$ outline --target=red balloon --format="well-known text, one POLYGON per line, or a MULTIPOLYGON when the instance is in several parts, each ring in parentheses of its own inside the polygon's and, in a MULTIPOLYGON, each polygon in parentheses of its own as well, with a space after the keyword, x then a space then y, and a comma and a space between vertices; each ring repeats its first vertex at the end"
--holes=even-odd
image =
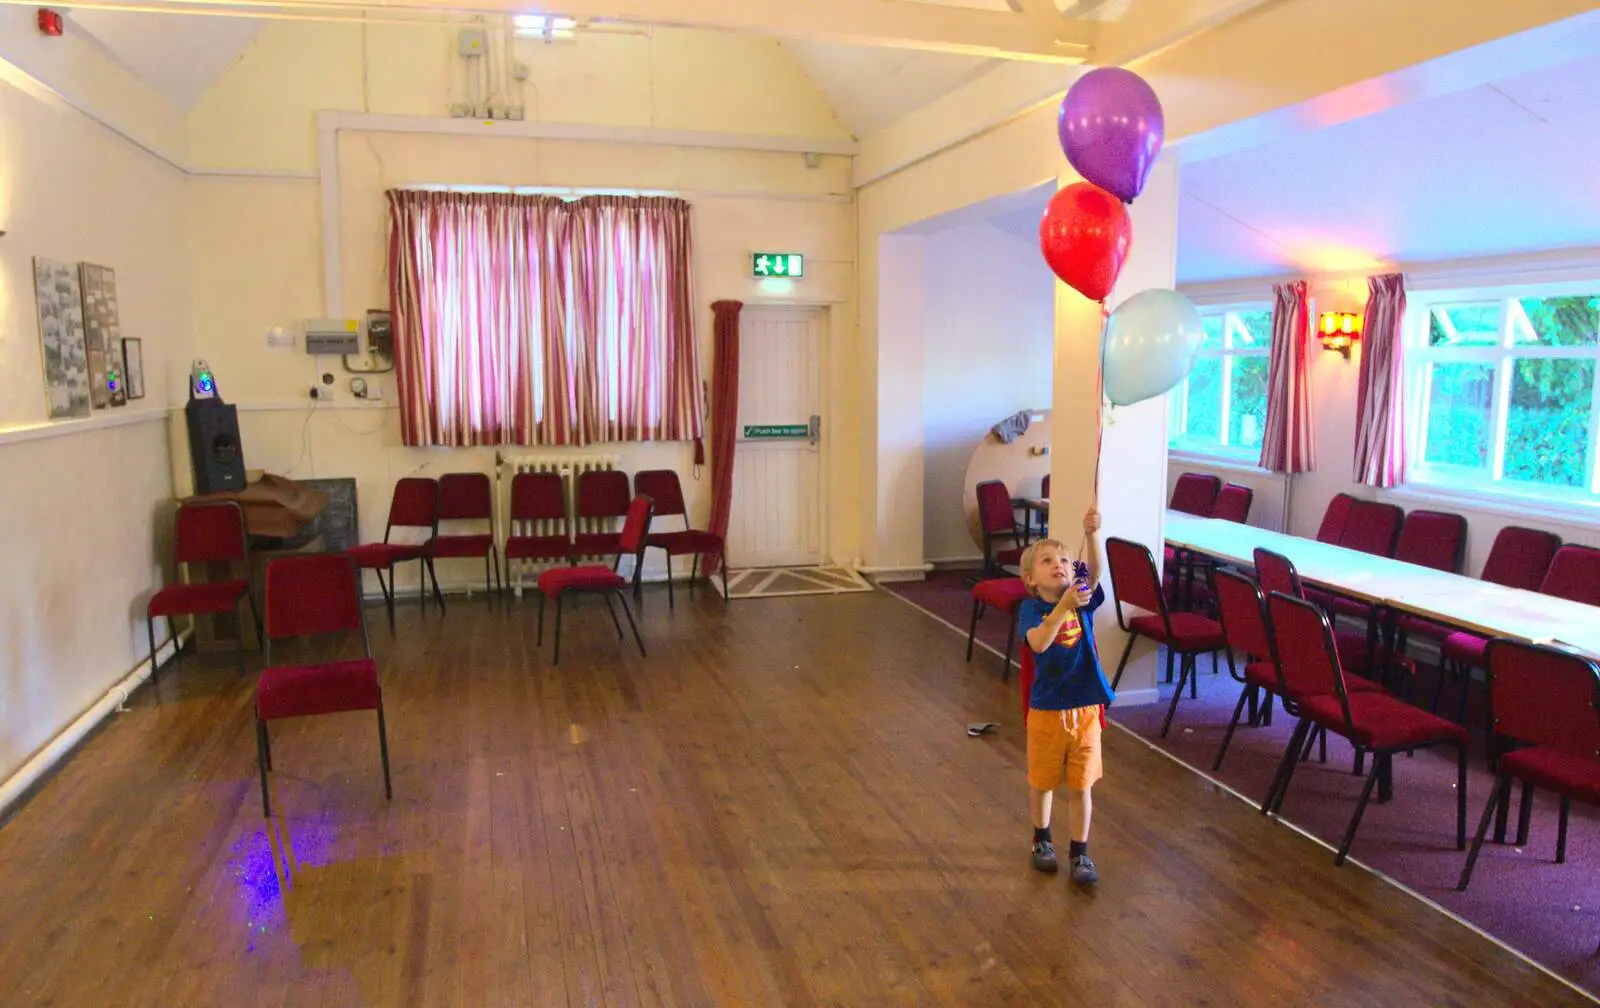
POLYGON ((1048 265, 1061 280, 1091 300, 1103 301, 1115 285, 1131 247, 1132 225, 1124 204, 1114 195, 1087 182, 1077 182, 1057 191, 1051 199, 1041 220, 1040 231, 1041 250, 1048 265))

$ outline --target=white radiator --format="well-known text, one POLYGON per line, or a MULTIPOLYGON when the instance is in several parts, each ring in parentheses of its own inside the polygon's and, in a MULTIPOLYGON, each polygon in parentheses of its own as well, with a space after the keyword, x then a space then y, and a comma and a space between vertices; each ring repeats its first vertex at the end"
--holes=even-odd
MULTIPOLYGON (((514 476, 519 472, 554 473, 561 476, 566 514, 575 515, 577 480, 582 473, 590 471, 617 470, 621 456, 604 454, 515 454, 496 452, 496 505, 501 516, 509 516, 511 487, 514 476)), ((505 539, 509 534, 530 535, 554 535, 563 533, 561 521, 520 522, 518 528, 511 530, 509 520, 496 520, 496 533, 503 553, 505 539)), ((567 523, 569 534, 612 531, 615 519, 570 519, 567 523)), ((546 569, 552 564, 542 561, 517 561, 514 570, 510 570, 518 598, 522 595, 524 577, 529 571, 546 569)))

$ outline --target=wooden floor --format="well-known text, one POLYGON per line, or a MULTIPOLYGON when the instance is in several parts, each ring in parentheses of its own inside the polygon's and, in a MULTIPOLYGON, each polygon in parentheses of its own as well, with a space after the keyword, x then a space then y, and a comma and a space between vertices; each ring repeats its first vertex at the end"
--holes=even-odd
POLYGON ((395 800, 383 801, 374 718, 357 714, 281 723, 274 730, 273 820, 261 818, 247 683, 222 659, 191 659, 163 675, 159 701, 146 689, 0 830, 0 1004, 101 1006, 934 1005, 1559 1005, 1578 996, 1489 942, 1355 866, 1334 869, 1331 854, 1116 730, 1108 732, 1107 779, 1097 788, 1094 851, 1103 881, 1093 895, 1032 871, 1015 686, 998 683, 993 659, 965 666, 959 635, 884 593, 720 603, 706 591, 668 616, 664 594, 646 593, 647 660, 621 647, 596 601, 570 612, 561 668, 534 647, 533 602, 454 601, 444 620, 405 605, 397 638, 371 610, 388 711, 395 800), (968 720, 1002 721, 998 737, 968 738, 968 720))

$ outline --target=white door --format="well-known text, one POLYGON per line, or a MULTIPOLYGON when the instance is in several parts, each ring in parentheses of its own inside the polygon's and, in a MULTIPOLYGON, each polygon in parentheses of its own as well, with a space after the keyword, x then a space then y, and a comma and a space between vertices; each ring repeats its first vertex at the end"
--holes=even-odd
POLYGON ((822 560, 820 368, 822 341, 821 309, 761 307, 745 307, 740 322, 739 424, 728 547, 733 568, 815 565, 822 560))

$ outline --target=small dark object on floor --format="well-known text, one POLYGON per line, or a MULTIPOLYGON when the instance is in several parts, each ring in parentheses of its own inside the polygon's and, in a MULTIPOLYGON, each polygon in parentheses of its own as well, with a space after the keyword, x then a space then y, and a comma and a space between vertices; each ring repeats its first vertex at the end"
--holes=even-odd
POLYGON ((979 737, 988 732, 999 728, 999 724, 991 722, 977 722, 967 724, 967 732, 970 737, 979 737))

